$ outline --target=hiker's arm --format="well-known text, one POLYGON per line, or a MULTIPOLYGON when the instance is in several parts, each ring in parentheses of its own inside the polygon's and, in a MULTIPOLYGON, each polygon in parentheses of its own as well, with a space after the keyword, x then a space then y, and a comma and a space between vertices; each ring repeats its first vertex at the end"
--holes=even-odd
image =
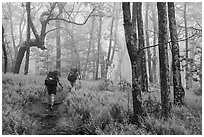
POLYGON ((57 81, 62 88, 63 88, 63 87, 59 80, 59 77, 57 77, 57 81))

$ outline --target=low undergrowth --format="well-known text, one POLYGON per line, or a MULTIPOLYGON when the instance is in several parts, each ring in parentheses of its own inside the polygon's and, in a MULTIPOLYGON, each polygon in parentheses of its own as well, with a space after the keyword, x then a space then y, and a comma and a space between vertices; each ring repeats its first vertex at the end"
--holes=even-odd
MULTIPOLYGON (((179 107, 173 106, 171 117, 167 120, 163 120, 162 117, 158 117, 158 113, 155 112, 149 113, 145 116, 140 118, 141 125, 139 127, 131 122, 133 116, 132 111, 132 101, 130 92, 127 92, 127 89, 123 90, 110 82, 105 81, 93 82, 81 81, 82 87, 69 93, 69 85, 66 79, 61 79, 64 88, 62 96, 57 97, 64 101, 59 109, 60 113, 58 117, 56 126, 51 129, 51 134, 85 134, 92 135, 90 134, 99 135, 171 135, 201 134, 202 134, 201 109, 194 110, 187 102, 187 106, 179 107)), ((44 93, 44 77, 40 76, 25 76, 19 75, 7 74, 2 76, 2 121, 2 135, 17 134, 21 134, 34 135, 39 134, 40 126, 38 119, 27 114, 25 110, 31 105, 37 102, 41 102, 46 95, 44 93)), ((191 100, 190 104, 192 105, 198 103, 191 100)))

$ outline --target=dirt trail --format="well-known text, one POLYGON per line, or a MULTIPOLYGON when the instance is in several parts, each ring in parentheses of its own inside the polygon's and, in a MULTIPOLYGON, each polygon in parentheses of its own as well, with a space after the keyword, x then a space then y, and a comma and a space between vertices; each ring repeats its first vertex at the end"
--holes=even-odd
POLYGON ((71 135, 76 134, 71 131, 67 132, 67 130, 65 131, 60 131, 56 129, 57 126, 60 120, 64 118, 63 112, 64 112, 66 108, 64 104, 63 103, 64 97, 65 99, 65 94, 62 93, 58 95, 57 94, 53 109, 52 111, 49 107, 48 101, 44 99, 40 100, 37 101, 33 103, 27 108, 27 112, 31 118, 37 121, 38 125, 38 132, 35 134, 40 135, 56 135, 73 134, 71 135))

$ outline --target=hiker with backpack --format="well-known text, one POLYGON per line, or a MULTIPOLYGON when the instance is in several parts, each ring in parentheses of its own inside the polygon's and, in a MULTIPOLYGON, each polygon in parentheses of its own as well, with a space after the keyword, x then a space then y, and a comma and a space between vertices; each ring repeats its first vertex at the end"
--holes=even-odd
POLYGON ((67 78, 70 83, 72 88, 73 88, 75 83, 76 83, 77 78, 81 79, 80 78, 80 76, 78 71, 77 68, 71 68, 67 78))
POLYGON ((63 87, 59 80, 59 75, 57 71, 58 70, 53 70, 55 71, 50 71, 47 76, 45 80, 45 85, 47 89, 49 97, 50 108, 53 109, 54 102, 54 98, 56 94, 57 88, 57 84, 58 82, 61 88, 61 92, 63 89, 63 87))

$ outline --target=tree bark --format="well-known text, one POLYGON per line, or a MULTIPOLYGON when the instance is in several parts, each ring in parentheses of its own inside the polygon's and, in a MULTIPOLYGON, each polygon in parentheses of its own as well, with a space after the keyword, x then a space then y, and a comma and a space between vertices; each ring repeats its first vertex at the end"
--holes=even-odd
POLYGON ((187 10, 186 6, 187 8, 185 1, 184 4, 184 18, 185 32, 185 37, 186 51, 186 65, 185 69, 186 73, 186 89, 189 89, 188 81, 189 82, 188 78, 189 74, 188 67, 188 32, 187 25, 186 12, 187 10))
MULTIPOLYGON (((133 25, 131 19, 130 7, 130 3, 126 2, 123 2, 122 4, 124 23, 125 36, 128 52, 130 58, 132 69, 132 90, 133 104, 134 118, 134 122, 138 124, 139 124, 139 115, 143 114, 142 113, 142 109, 141 105, 142 105, 140 98, 141 100, 141 94, 140 85, 139 80, 140 82, 141 78, 138 72, 139 72, 140 68, 139 67, 139 57, 137 53, 137 49, 138 49, 134 43, 135 37, 134 38, 136 32, 133 28, 133 25)), ((135 5, 134 3, 133 7, 135 5)))
MULTIPOLYGON (((157 83, 158 82, 157 73, 157 49, 158 47, 157 46, 153 48, 153 52, 152 67, 152 71, 153 79, 154 83, 157 83)), ((153 28, 154 31, 153 34, 154 32, 153 37, 153 45, 156 45, 157 43, 156 44, 157 40, 157 34, 158 30, 157 28, 156 13, 156 8, 153 4, 152 12, 152 16, 153 28)))
POLYGON ((118 15, 115 20, 115 26, 114 39, 114 44, 112 52, 111 59, 110 59, 112 63, 113 61, 115 53, 115 50, 118 43, 118 36, 117 38, 118 32, 118 24, 119 20, 118 15))
POLYGON ((134 45, 137 50, 138 50, 139 46, 138 48, 138 42, 137 31, 138 33, 137 24, 137 7, 136 2, 133 2, 132 13, 132 20, 133 30, 134 34, 133 32, 134 41, 134 45))
POLYGON ((92 53, 94 58, 93 59, 93 63, 92 61, 93 67, 93 74, 92 79, 95 79, 96 67, 96 63, 97 57, 96 59, 97 55, 96 50, 95 42, 91 45, 93 45, 93 52, 92 53))
POLYGON ((4 57, 3 55, 4 59, 4 73, 8 72, 7 71, 7 64, 8 60, 7 57, 6 46, 4 40, 5 36, 4 33, 4 28, 2 24, 2 47, 3 53, 4 57))
POLYGON ((106 78, 106 64, 105 53, 106 52, 102 51, 102 47, 100 45, 100 50, 99 54, 100 52, 99 59, 100 57, 99 61, 101 73, 101 78, 107 79, 106 78))
POLYGON ((185 92, 182 86, 181 81, 180 64, 180 60, 179 48, 177 32, 176 25, 175 12, 174 3, 172 2, 168 2, 168 11, 169 23, 170 33, 172 48, 172 60, 173 78, 173 82, 174 100, 174 104, 177 105, 183 105, 184 103, 184 98, 185 92))
POLYGON ((98 37, 98 41, 97 54, 96 68, 95 78, 97 81, 98 77, 99 65, 100 54, 101 40, 101 36, 102 22, 102 17, 99 17, 99 24, 98 37))
POLYGON ((15 38, 14 34, 13 30, 14 32, 13 25, 13 18, 12 20, 13 14, 11 8, 11 3, 7 3, 9 14, 9 20, 10 24, 9 22, 10 28, 10 30, 12 42, 14 50, 14 56, 11 57, 13 58, 12 65, 12 71, 14 71, 15 64, 15 60, 17 56, 17 52, 18 52, 15 42, 15 38))
MULTIPOLYGON (((137 19, 138 30, 139 42, 139 49, 145 48, 144 47, 144 37, 143 26, 142 11, 142 4, 141 2, 137 2, 136 5, 137 13, 136 11, 137 19)), ((141 61, 141 75, 142 79, 141 80, 142 92, 148 92, 148 82, 147 78, 146 63, 146 59, 145 52, 143 49, 139 54, 141 61)))
MULTIPOLYGON (((146 47, 150 46, 149 45, 149 35, 148 31, 149 27, 148 29, 149 24, 148 23, 149 9, 149 4, 150 3, 146 2, 146 6, 145 19, 145 33, 146 39, 145 37, 146 41, 146 47)), ((151 75, 153 75, 151 70, 152 66, 151 63, 151 59, 150 48, 147 49, 148 64, 148 70, 149 78, 149 82, 153 82, 153 76, 151 75)))
MULTIPOLYGON (((61 69, 61 44, 60 33, 60 29, 57 29, 56 32, 56 69, 59 70, 61 69)), ((56 20, 56 28, 60 28, 60 21, 56 20)), ((59 74, 61 75, 60 72, 59 74)))
MULTIPOLYGON (((30 19, 31 21, 30 14, 30 2, 27 2, 26 4, 27 18, 27 41, 30 41, 30 19)), ((26 54, 26 59, 25 64, 24 75, 27 75, 28 74, 29 64, 30 49, 29 45, 27 45, 26 54)))
POLYGON ((111 63, 110 60, 111 49, 113 36, 113 26, 115 18, 113 16, 111 22, 110 36, 109 46, 108 50, 108 54, 105 65, 106 65, 105 72, 105 78, 107 78, 108 71, 108 67, 109 67, 111 63))
POLYGON ((170 89, 169 72, 168 54, 168 47, 167 49, 168 44, 167 25, 167 20, 166 3, 164 2, 158 2, 157 4, 158 14, 159 32, 159 40, 158 38, 159 44, 159 52, 160 70, 160 78, 161 96, 161 100, 163 112, 164 117, 167 118, 170 116, 171 103, 170 102, 170 89))
POLYGON ((114 44, 111 57, 111 62, 113 62, 114 57, 117 45, 118 45, 118 39, 117 34, 118 36, 118 31, 119 17, 120 12, 118 12, 121 6, 119 2, 118 5, 115 1, 114 5, 116 10, 115 11, 115 24, 114 39, 114 44))

